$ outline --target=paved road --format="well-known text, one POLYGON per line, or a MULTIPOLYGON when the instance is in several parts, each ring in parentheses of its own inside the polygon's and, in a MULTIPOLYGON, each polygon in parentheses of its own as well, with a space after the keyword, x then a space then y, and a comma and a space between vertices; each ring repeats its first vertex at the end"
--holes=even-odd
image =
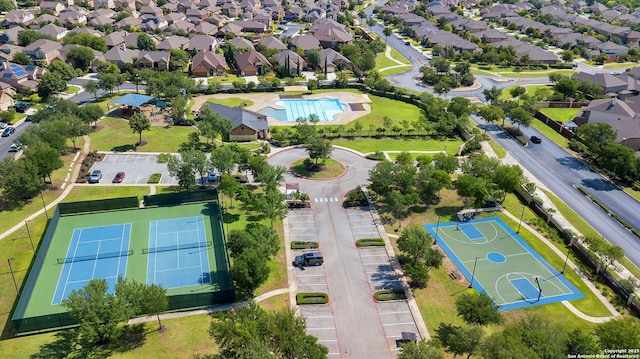
MULTIPOLYGON (((536 135, 543 138, 543 142, 537 145, 530 143, 526 148, 500 130, 498 126, 490 126, 487 132, 492 137, 522 166, 532 173, 557 196, 565 202, 587 221, 610 242, 623 248, 628 258, 636 265, 640 267, 640 240, 572 186, 577 185, 582 186, 626 220, 637 227, 640 223, 640 203, 612 185, 606 180, 583 164, 536 130, 532 128, 522 129, 526 136, 536 135)), ((483 124, 483 120, 475 116, 471 117, 477 122, 483 124)))
MULTIPOLYGON (((327 279, 327 285, 340 350, 342 358, 392 358, 393 354, 381 317, 381 313, 371 297, 371 288, 367 271, 363 266, 360 254, 354 243, 354 234, 348 213, 341 205, 341 200, 345 193, 366 182, 368 178, 368 172, 376 164, 346 150, 334 149, 331 157, 347 166, 347 174, 339 179, 328 181, 313 181, 286 175, 286 182, 299 183, 301 191, 309 195, 313 204, 313 215, 317 224, 317 237, 321 245, 324 258, 324 269, 327 279)), ((308 157, 303 149, 293 149, 278 153, 269 158, 268 162, 273 165, 282 165, 288 167, 296 160, 308 157)))
POLYGON ((5 157, 14 156, 16 152, 9 152, 9 149, 12 143, 29 127, 34 124, 31 122, 26 122, 22 121, 12 126, 16 129, 16 132, 8 137, 0 137, 0 160, 4 159, 5 157))

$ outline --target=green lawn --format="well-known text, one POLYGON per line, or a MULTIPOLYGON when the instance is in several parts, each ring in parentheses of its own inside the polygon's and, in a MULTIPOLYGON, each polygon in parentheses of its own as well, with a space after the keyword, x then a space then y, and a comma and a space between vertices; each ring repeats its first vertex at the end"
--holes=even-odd
POLYGON ((559 122, 567 122, 572 121, 577 114, 581 112, 580 108, 540 108, 539 111, 550 118, 559 122))
POLYGON ((576 73, 572 70, 542 70, 539 72, 524 71, 522 72, 497 72, 504 77, 521 77, 525 78, 536 77, 548 77, 551 73, 566 75, 576 73))
POLYGON ((625 62, 627 63, 611 63, 602 65, 602 68, 607 69, 626 68, 637 66, 637 63, 629 62, 625 62))
POLYGON ((395 151, 439 151, 446 150, 448 154, 456 154, 459 146, 463 143, 460 139, 452 139, 448 138, 444 140, 440 140, 420 138, 388 138, 365 138, 349 139, 341 138, 333 140, 331 144, 350 148, 356 150, 362 153, 367 153, 384 150, 395 151))
POLYGON ((79 86, 71 85, 69 86, 65 87, 67 88, 62 92, 69 94, 75 94, 79 92, 81 88, 79 86))
MULTIPOLYGON (((108 151, 113 151, 132 150, 134 144, 138 142, 139 136, 130 129, 128 121, 118 118, 108 117, 98 122, 98 130, 90 134, 91 142, 91 150, 108 151)), ((148 152, 177 152, 181 143, 187 142, 189 134, 195 131, 192 127, 173 126, 169 127, 161 126, 152 126, 150 130, 142 132, 142 140, 147 143, 137 148, 137 150, 148 152)))
POLYGON ((249 106, 253 105, 254 102, 250 100, 239 98, 212 98, 207 101, 217 104, 223 105, 229 107, 238 107, 244 104, 244 106, 249 106))
POLYGON ((473 68, 469 71, 473 74, 488 76, 495 76, 495 73, 483 70, 475 69, 473 68))
POLYGON ((492 139, 491 140, 490 138, 489 143, 491 147, 498 157, 499 158, 504 158, 506 155, 506 151, 496 142, 492 139))
MULTIPOLYGON (((389 76, 411 69, 410 63, 407 59, 394 49, 391 49, 390 55, 392 58, 397 60, 404 64, 408 66, 403 66, 396 68, 380 72, 385 76, 389 76)), ((393 61, 386 56, 385 52, 377 53, 376 60, 376 65, 375 70, 380 71, 381 69, 393 66, 398 66, 399 64, 393 61)))
POLYGON ((385 52, 381 52, 376 55, 376 65, 374 69, 374 70, 378 71, 383 68, 399 65, 397 63, 386 57, 385 52))
MULTIPOLYGON (((534 96, 539 90, 547 91, 551 91, 551 88, 547 85, 533 85, 529 86, 521 86, 523 87, 527 90, 527 94, 530 96, 534 96)), ((501 94, 499 98, 500 100, 504 100, 512 98, 511 93, 510 95, 510 90, 518 86, 511 86, 503 89, 501 94)))
POLYGON ((412 67, 410 66, 402 66, 394 68, 393 68, 383 71, 382 71, 379 73, 386 77, 389 76, 395 75, 406 71, 411 70, 412 67))

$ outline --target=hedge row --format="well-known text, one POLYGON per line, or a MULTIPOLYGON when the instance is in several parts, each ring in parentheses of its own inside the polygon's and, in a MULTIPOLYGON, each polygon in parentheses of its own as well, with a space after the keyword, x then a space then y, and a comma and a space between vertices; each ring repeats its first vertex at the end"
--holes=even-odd
POLYGON ((157 184, 160 182, 162 175, 159 173, 155 173, 151 175, 148 181, 148 184, 157 184))
POLYGON ((389 290, 384 290, 378 291, 374 293, 374 299, 379 302, 383 301, 402 300, 407 299, 405 291, 402 289, 387 289, 389 290))
POLYGON ((309 304, 327 304, 329 300, 328 294, 320 292, 305 292, 296 294, 296 302, 298 305, 309 304))
POLYGON ((370 247, 385 246, 385 241, 381 238, 363 238, 365 239, 360 239, 356 241, 356 246, 359 247, 370 247))
POLYGON ((290 247, 291 245, 291 249, 317 249, 319 246, 318 242, 312 241, 292 241, 290 247))

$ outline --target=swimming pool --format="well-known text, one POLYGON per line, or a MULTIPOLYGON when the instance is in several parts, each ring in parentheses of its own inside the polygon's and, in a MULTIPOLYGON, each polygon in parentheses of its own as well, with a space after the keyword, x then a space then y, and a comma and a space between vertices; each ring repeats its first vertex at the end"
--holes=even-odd
POLYGON ((343 105, 336 99, 312 99, 308 100, 278 100, 275 104, 285 109, 278 109, 271 107, 265 107, 257 112, 281 121, 295 121, 301 118, 308 119, 311 114, 317 115, 320 121, 333 121, 335 115, 344 111, 343 105))

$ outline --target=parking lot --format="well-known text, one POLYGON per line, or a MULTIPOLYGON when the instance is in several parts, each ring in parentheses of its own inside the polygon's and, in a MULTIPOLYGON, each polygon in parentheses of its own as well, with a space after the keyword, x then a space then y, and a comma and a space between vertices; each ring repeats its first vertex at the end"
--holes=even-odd
POLYGON ((153 173, 160 173, 162 176, 159 184, 168 185, 172 185, 177 184, 177 179, 170 175, 166 163, 157 163, 157 155, 153 154, 123 153, 116 153, 114 154, 107 154, 102 161, 95 163, 91 170, 97 169, 102 171, 103 177, 100 184, 111 184, 113 179, 118 172, 125 172, 126 175, 121 185, 142 184, 146 184, 153 173))
MULTIPOLYGON (((299 307, 300 314, 307 318, 307 333, 317 337, 319 342, 329 348, 329 357, 340 357, 340 352, 338 338, 331 304, 325 305, 303 305, 299 307)), ((291 241, 318 241, 317 233, 313 211, 310 209, 298 209, 289 211, 288 220, 288 224, 291 241)), ((318 292, 329 293, 324 265, 320 266, 314 266, 295 269, 296 292, 318 292)), ((293 255, 296 256, 306 252, 303 250, 293 250, 293 255)))
MULTIPOLYGON (((384 247, 359 248, 360 258, 372 292, 371 297, 377 291, 385 289, 402 289, 402 284, 399 276, 395 271, 388 253, 384 247)), ((377 302, 376 307, 389 347, 393 351, 398 352, 396 341, 401 338, 401 332, 419 333, 408 304, 406 300, 399 301, 377 302)), ((367 210, 354 208, 346 210, 355 240, 366 238, 380 238, 379 234, 371 213, 367 210)))

